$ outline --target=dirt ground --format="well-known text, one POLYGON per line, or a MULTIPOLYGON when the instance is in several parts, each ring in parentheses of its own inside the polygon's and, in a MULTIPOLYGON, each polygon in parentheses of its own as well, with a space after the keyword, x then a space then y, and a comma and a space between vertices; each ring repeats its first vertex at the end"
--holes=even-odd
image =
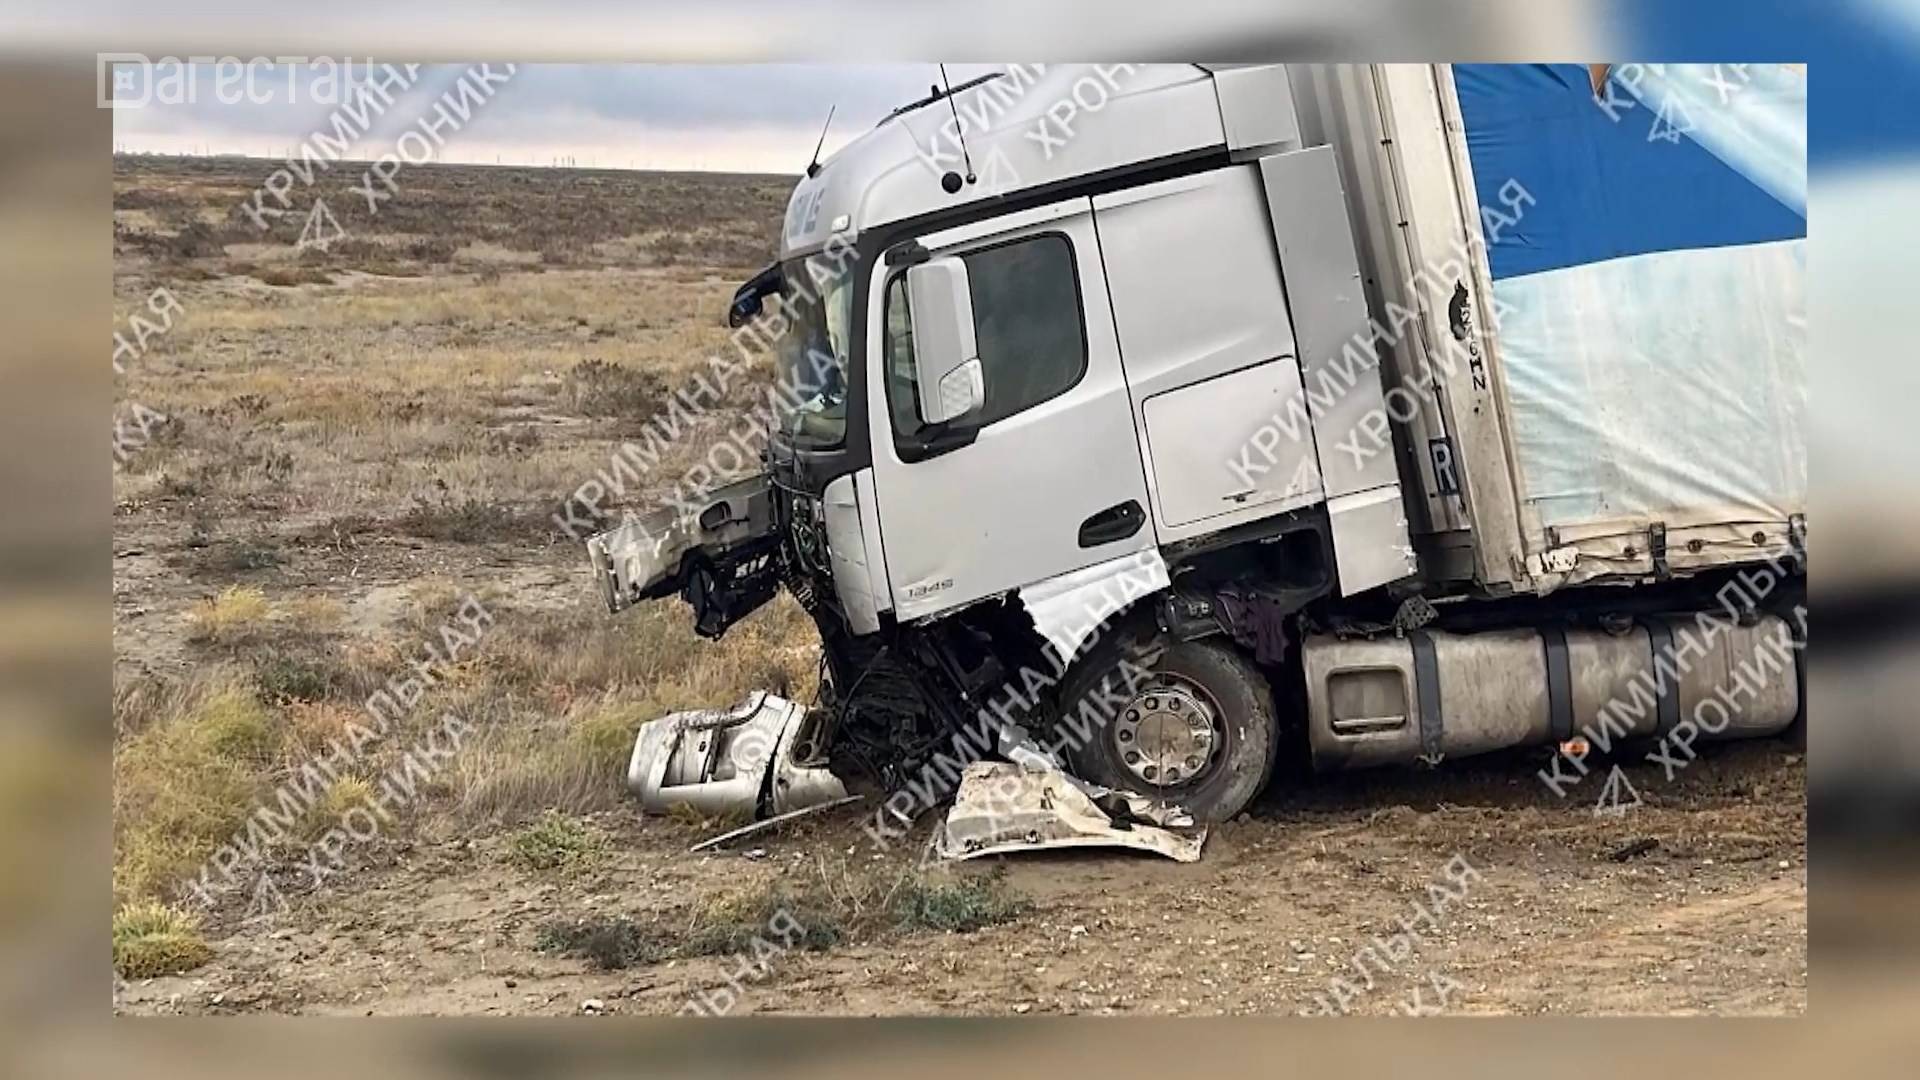
MULTIPOLYGON (((873 810, 856 806, 722 852, 686 854, 714 824, 643 817, 620 789, 626 749, 639 722, 670 709, 719 705, 758 685, 808 694, 816 659, 810 628, 790 603, 769 607, 714 646, 696 641, 673 603, 609 617, 589 583, 581 549, 550 520, 563 497, 605 463, 655 397, 725 344, 724 300, 769 250, 787 179, 432 168, 377 221, 335 210, 360 246, 303 254, 295 219, 257 237, 230 210, 269 171, 262 163, 126 159, 116 163, 117 330, 161 284, 179 296, 179 319, 118 376, 120 416, 136 402, 169 418, 125 454, 115 475, 116 902, 184 902, 182 884, 313 749, 303 732, 352 712, 404 664, 454 596, 483 597, 496 627, 431 695, 431 710, 461 710, 478 734, 410 814, 362 845, 316 889, 300 875, 296 842, 262 865, 274 902, 245 887, 197 914, 212 958, 184 973, 115 980, 118 1013, 580 1014, 661 1014, 730 997, 732 1013, 1347 1013, 1783 1014, 1806 1008, 1806 825, 1803 759, 1780 742, 1716 747, 1670 779, 1658 765, 1628 761, 1631 798, 1602 800, 1602 769, 1558 799, 1537 779, 1537 754, 1338 779, 1283 778, 1246 817, 1213 830, 1202 862, 1188 867, 1137 854, 1052 854, 920 867, 932 820, 884 848, 863 829, 873 810), (854 874, 993 882, 1025 905, 1017 918, 965 932, 906 928, 774 956, 748 975, 735 955, 680 957, 608 971, 542 945, 543 925, 619 914, 660 926, 695 925, 711 897, 854 874), (181 740, 224 679, 237 682, 266 730, 243 754, 194 758, 181 740), (512 858, 516 837, 543 813, 560 813, 602 839, 599 856, 535 870, 512 858), (1448 865, 1474 868, 1461 888, 1448 883, 1448 865)), ((697 458, 698 436, 649 481, 663 487, 697 458)))
MULTIPOLYGON (((1807 1004, 1806 889, 1802 765, 1781 746, 1723 748, 1664 785, 1658 766, 1627 770, 1644 801, 1616 817, 1552 798, 1523 761, 1378 777, 1361 787, 1325 783, 1267 797, 1249 819, 1215 829, 1200 863, 1188 867, 1134 854, 1052 853, 999 860, 1008 887, 1034 900, 1034 911, 1008 926, 778 958, 742 992, 732 1012, 858 1015, 956 1013, 1236 1014, 1317 1012, 1336 1001, 1334 979, 1347 979, 1351 1014, 1796 1014, 1807 1004), (1457 852, 1477 871, 1461 900, 1426 922, 1414 912, 1457 852), (1420 942, 1401 963, 1361 962, 1376 982, 1368 991, 1354 956, 1412 924, 1420 942), (1660 842, 1650 853, 1618 863, 1608 856, 1643 838, 1660 842)), ((628 811, 606 817, 618 851, 604 871, 560 879, 520 873, 489 857, 484 842, 397 846, 372 866, 272 917, 240 922, 222 942, 219 960, 196 973, 123 986, 115 1004, 125 1013, 570 1014, 597 998, 609 1013, 668 1014, 724 986, 741 961, 718 957, 607 973, 535 949, 531 930, 545 916, 611 910, 674 913, 699 894, 751 876, 806 876, 819 852, 873 851, 856 812, 728 853, 686 855, 698 832, 628 811)), ((912 859, 925 830, 881 858, 912 859)))

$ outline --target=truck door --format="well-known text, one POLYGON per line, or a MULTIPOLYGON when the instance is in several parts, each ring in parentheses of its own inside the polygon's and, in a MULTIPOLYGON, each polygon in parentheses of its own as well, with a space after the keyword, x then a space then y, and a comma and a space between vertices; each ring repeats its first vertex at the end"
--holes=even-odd
POLYGON ((891 265, 874 274, 869 307, 868 394, 880 528, 896 617, 905 622, 1151 547, 1157 542, 1146 511, 1149 496, 1088 198, 1080 198, 916 238, 930 258, 957 257, 964 265, 983 390, 981 405, 958 430, 933 431, 922 419, 914 367, 914 330, 906 265, 891 265))

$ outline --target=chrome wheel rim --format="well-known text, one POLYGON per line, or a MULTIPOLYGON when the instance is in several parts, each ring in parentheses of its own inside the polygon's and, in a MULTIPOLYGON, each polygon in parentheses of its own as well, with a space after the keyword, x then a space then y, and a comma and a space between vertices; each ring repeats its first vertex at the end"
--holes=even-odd
POLYGON ((1149 787, 1164 789, 1189 787, 1211 772, 1224 747, 1225 735, 1219 708, 1202 688, 1178 679, 1167 678, 1135 694, 1118 715, 1112 729, 1113 748, 1120 763, 1134 779, 1149 787))

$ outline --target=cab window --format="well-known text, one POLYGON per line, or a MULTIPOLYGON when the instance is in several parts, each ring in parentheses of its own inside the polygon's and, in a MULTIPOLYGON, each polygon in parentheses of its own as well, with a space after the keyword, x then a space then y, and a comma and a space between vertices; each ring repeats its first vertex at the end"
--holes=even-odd
MULTIPOLYGON (((962 253, 968 274, 976 333, 986 391, 979 427, 990 425, 1062 394, 1078 382, 1086 370, 1087 349, 1080 293, 1071 244, 1063 234, 1045 234, 962 253)), ((901 436, 912 436, 924 425, 913 374, 913 333, 904 272, 890 279, 885 296, 885 340, 883 352, 894 431, 901 436)))

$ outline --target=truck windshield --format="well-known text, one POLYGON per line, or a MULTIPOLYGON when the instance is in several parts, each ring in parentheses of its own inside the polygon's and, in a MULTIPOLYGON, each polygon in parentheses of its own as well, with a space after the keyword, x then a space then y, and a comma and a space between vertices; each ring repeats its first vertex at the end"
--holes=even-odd
POLYGON ((787 399, 796 405, 783 421, 784 432, 831 445, 843 441, 845 433, 851 287, 849 274, 838 274, 827 280, 816 280, 802 260, 795 260, 782 267, 786 285, 781 291, 779 312, 788 323, 776 346, 776 372, 787 399))

